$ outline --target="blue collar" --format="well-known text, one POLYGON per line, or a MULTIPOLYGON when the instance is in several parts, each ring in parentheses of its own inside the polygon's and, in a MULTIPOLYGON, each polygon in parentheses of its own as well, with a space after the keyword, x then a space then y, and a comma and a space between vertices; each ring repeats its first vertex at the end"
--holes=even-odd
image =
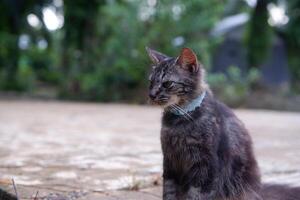
POLYGON ((187 112, 186 113, 194 111, 197 107, 200 107, 206 95, 206 91, 205 91, 195 99, 193 100, 188 104, 182 107, 180 107, 184 110, 182 111, 177 109, 175 110, 176 109, 171 109, 171 112, 176 115, 182 115, 186 114, 183 112, 187 112))

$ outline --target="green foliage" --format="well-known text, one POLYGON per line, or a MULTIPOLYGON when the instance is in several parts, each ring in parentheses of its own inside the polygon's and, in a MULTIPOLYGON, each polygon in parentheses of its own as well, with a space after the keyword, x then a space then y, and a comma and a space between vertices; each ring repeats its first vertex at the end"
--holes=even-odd
MULTIPOLYGON (((69 76, 61 94, 65 97, 72 98, 82 97, 85 99, 92 99, 108 101, 124 100, 141 101, 141 95, 137 91, 146 90, 148 66, 150 62, 145 51, 145 46, 150 46, 170 55, 175 55, 179 52, 173 50, 185 46, 193 47, 200 56, 201 61, 208 65, 210 60, 209 51, 214 42, 207 39, 209 32, 214 24, 219 18, 222 12, 223 4, 216 0, 208 1, 184 1, 180 0, 174 1, 168 0, 160 1, 155 5, 149 5, 148 1, 137 0, 135 1, 109 1, 105 4, 98 4, 98 13, 95 15, 95 7, 89 8, 91 11, 85 11, 94 15, 94 21, 90 26, 97 26, 92 28, 93 34, 87 33, 81 28, 75 27, 71 28, 72 32, 75 28, 80 30, 84 41, 94 41, 91 43, 83 43, 83 46, 76 43, 83 39, 76 37, 76 39, 68 36, 68 27, 65 28, 65 42, 69 44, 65 49, 64 65, 68 65, 67 73, 69 76), (180 38, 184 42, 175 48, 173 43, 176 38, 180 38), (76 58, 76 52, 81 55, 76 58), (86 58, 86 62, 82 60, 86 58)), ((80 15, 81 12, 73 10, 72 18, 83 22, 91 17, 89 16, 80 15)), ((72 9, 81 10, 80 6, 72 9)))
POLYGON ((18 89, 22 91, 27 91, 29 92, 33 90, 35 81, 36 81, 35 73, 34 72, 30 65, 27 65, 29 64, 25 62, 21 62, 19 65, 16 76, 17 78, 18 89))
POLYGON ((215 74, 210 74, 208 77, 208 82, 210 85, 212 89, 217 95, 218 97, 231 106, 237 106, 242 104, 250 93, 253 85, 254 84, 259 80, 260 75, 257 69, 254 68, 249 70, 249 71, 245 76, 238 67, 232 66, 228 68, 227 75, 219 73, 215 74))
MULTIPOLYGON (((181 0, 162 0, 158 1, 130 0, 78 0, 74 1, 64 0, 63 8, 54 7, 58 10, 64 10, 64 27, 60 30, 50 31, 44 26, 42 9, 48 6, 54 6, 54 0, 43 0, 37 1, 30 0, 26 1, 19 1, 15 4, 8 1, 0 1, 1 16, 0 27, 0 89, 33 92, 40 86, 55 86, 60 91, 60 96, 64 98, 109 101, 127 101, 140 102, 144 100, 147 83, 147 74, 149 70, 150 61, 145 51, 145 45, 172 56, 176 56, 182 47, 188 46, 194 49, 202 63, 209 69, 212 51, 219 40, 210 37, 210 32, 217 21, 223 16, 251 10, 247 5, 245 1, 231 0, 227 2, 216 0, 189 1, 181 0), (34 13, 42 23, 39 28, 31 27, 26 20, 29 13, 34 13), (17 47, 20 34, 26 34, 31 39, 28 46, 25 50, 17 47), (44 39, 48 44, 45 50, 38 46, 38 39, 44 39)), ((272 38, 273 31, 267 22, 268 14, 266 7, 269 0, 259 1, 252 13, 246 32, 245 41, 248 52, 249 68, 255 67, 267 57, 272 38)), ((247 76, 241 73, 237 68, 233 67, 228 70, 227 75, 215 74, 208 76, 209 81, 222 98, 234 104, 240 103, 248 94, 252 84, 256 79, 257 71, 253 69, 249 71, 247 76)), ((300 45, 299 0, 290 0, 288 4, 288 13, 290 20, 287 26, 282 28, 281 33, 287 43, 289 60, 294 82, 299 82, 300 78, 299 55, 300 45)))
MULTIPOLYGON (((26 73, 22 70, 28 71, 23 68, 24 67, 19 65, 21 57, 21 50, 18 45, 20 35, 27 29, 27 25, 26 19, 28 14, 33 12, 37 10, 40 11, 43 7, 43 5, 49 4, 52 0, 33 1, 35 0, 29 0, 25 1, 0 1, 0 7, 1 11, 0 15, 1 19, 0 26, 0 70, 1 72, 0 89, 5 90, 30 90, 30 87, 26 87, 26 85, 32 85, 23 83, 21 75, 25 75, 24 80, 28 77, 31 72, 26 73)), ((39 14, 42 12, 38 12, 38 16, 42 16, 39 14)))
POLYGON ((31 67, 33 71, 36 75, 36 77, 39 81, 46 82, 50 84, 58 84, 61 78, 61 74, 56 64, 55 66, 56 60, 56 54, 52 51, 51 51, 44 49, 40 49, 35 46, 25 51, 22 55, 21 60, 23 60, 31 67))
POLYGON ((20 60, 15 76, 16 76, 16 80, 14 82, 8 83, 7 80, 7 72, 4 67, 0 72, 0 88, 3 90, 10 90, 12 89, 16 91, 25 91, 29 92, 33 89, 35 81, 35 74, 30 66, 25 60, 20 60))

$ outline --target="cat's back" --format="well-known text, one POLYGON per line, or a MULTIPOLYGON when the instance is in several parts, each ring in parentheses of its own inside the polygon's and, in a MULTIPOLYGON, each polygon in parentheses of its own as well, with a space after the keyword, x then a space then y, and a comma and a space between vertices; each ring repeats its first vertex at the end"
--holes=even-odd
POLYGON ((237 141, 232 141, 233 143, 240 142, 242 146, 248 143, 252 143, 251 140, 249 133, 244 124, 237 116, 234 112, 233 110, 223 103, 218 100, 215 100, 215 111, 217 116, 218 116, 220 123, 220 129, 224 135, 225 134, 229 139, 234 140, 239 140, 237 141))

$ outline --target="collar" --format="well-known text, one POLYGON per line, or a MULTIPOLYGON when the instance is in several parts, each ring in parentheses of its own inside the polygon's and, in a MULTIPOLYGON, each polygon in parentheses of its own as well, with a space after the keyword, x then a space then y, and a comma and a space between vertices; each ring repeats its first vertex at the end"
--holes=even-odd
POLYGON ((206 91, 204 91, 203 93, 193 100, 188 104, 182 107, 181 107, 183 111, 179 110, 171 109, 171 112, 176 115, 182 115, 186 114, 183 112, 187 112, 186 113, 194 111, 197 107, 200 107, 206 95, 206 91))

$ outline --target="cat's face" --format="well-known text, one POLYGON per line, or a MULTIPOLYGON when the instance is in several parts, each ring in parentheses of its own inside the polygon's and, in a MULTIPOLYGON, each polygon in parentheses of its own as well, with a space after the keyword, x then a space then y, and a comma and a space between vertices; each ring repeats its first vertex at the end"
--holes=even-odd
POLYGON ((149 77, 150 84, 149 87, 149 98, 152 103, 166 107, 176 104, 180 105, 185 103, 199 95, 199 85, 201 81, 201 71, 196 56, 192 50, 188 48, 183 48, 179 56, 175 58, 169 57, 163 54, 151 49, 147 48, 149 56, 153 63, 152 71, 149 77))

